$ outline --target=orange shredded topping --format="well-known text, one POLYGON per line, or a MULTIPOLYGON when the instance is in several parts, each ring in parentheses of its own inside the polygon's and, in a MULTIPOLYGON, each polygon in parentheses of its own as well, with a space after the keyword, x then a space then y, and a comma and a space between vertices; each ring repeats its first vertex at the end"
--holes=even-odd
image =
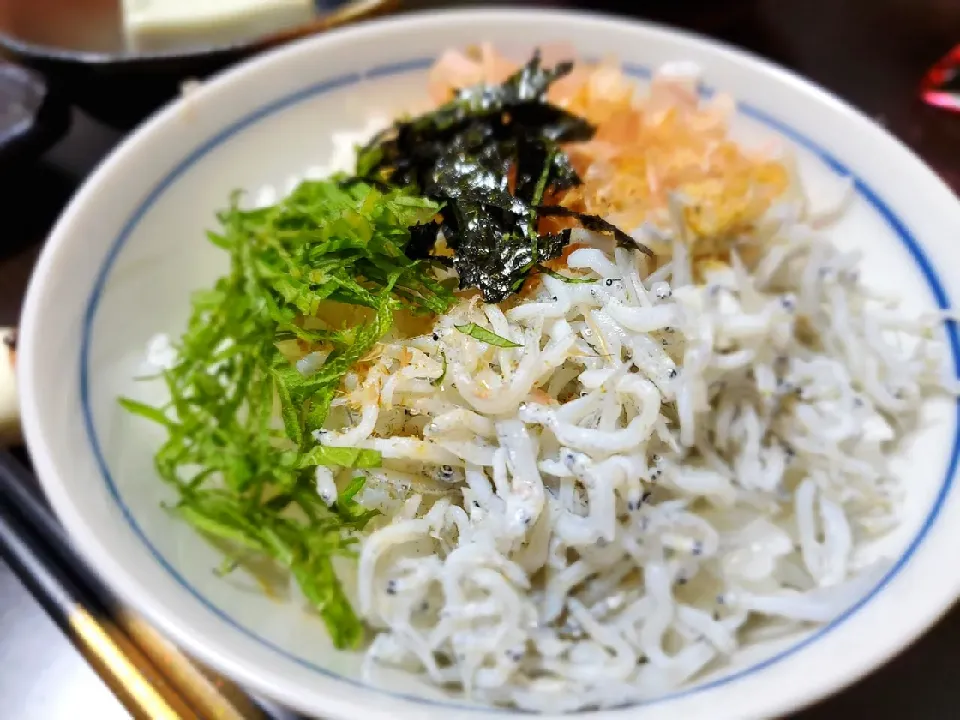
MULTIPOLYGON (((786 165, 769 155, 745 149, 729 137, 728 120, 734 109, 732 99, 721 95, 705 102, 683 81, 658 74, 647 92, 642 94, 614 60, 591 66, 579 65, 551 88, 549 100, 589 120, 598 130, 590 142, 569 145, 565 148, 584 183, 554 201, 572 209, 601 216, 630 233, 646 222, 665 229, 670 227, 669 201, 674 196, 684 217, 693 259, 726 259, 731 241, 751 229, 791 183, 786 165)), ((500 83, 519 66, 502 58, 486 43, 465 53, 447 51, 430 72, 430 92, 434 102, 446 101, 457 88, 481 82, 500 83)), ((552 218, 541 219, 540 232, 554 231, 569 225, 568 221, 552 218)), ((651 248, 660 255, 668 252, 670 248, 652 243, 651 248)))

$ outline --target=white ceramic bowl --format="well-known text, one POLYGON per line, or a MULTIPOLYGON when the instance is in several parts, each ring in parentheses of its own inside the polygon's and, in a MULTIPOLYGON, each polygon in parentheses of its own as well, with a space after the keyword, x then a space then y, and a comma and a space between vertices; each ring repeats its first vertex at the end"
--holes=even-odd
MULTIPOLYGON (((387 114, 425 94, 425 70, 442 49, 487 39, 512 52, 527 53, 535 43, 571 40, 583 56, 618 55, 640 83, 663 60, 692 60, 704 67, 706 84, 729 91, 741 104, 736 129, 746 139, 781 135, 797 146, 803 173, 814 195, 833 189, 839 175, 853 175, 858 195, 853 210, 836 230, 839 243, 866 249, 865 275, 871 282, 899 290, 911 308, 946 306, 960 291, 956 241, 960 234, 960 206, 950 191, 907 149, 859 113, 818 88, 761 60, 702 39, 629 21, 565 13, 501 10, 453 12, 391 19, 305 41, 241 65, 169 107, 125 141, 86 183, 59 222, 42 255, 26 303, 22 325, 21 388, 26 435, 46 492, 85 557, 121 596, 190 652, 246 685, 310 714, 351 720, 510 717, 510 712, 476 710, 402 674, 386 675, 382 687, 366 687, 358 678, 359 657, 332 651, 321 623, 305 615, 295 600, 268 600, 247 577, 215 577, 216 552, 158 507, 169 491, 155 476, 151 460, 161 432, 123 413, 115 401, 119 394, 143 395, 132 379, 148 337, 159 331, 178 332, 187 317, 190 290, 208 284, 223 268, 225 259, 203 238, 232 189, 284 183, 290 175, 328 159, 332 132, 361 126, 371 114, 387 114)), ((739 655, 733 667, 684 691, 634 708, 595 715, 621 718, 711 720, 767 716, 791 710, 849 683, 888 658, 930 625, 954 600, 960 588, 960 566, 954 560, 960 537, 960 499, 953 488, 958 453, 956 404, 946 402, 930 407, 931 429, 920 437, 901 466, 909 482, 903 532, 891 542, 897 561, 874 590, 828 626, 739 655)), ((952 325, 946 332, 955 363, 960 357, 960 343, 952 325)))

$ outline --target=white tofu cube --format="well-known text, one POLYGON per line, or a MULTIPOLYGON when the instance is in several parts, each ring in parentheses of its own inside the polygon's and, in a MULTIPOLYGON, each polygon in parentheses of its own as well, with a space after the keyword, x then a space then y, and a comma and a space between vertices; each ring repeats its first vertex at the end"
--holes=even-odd
POLYGON ((317 14, 313 0, 122 0, 124 32, 129 49, 137 51, 159 51, 211 45, 224 45, 294 27, 309 21, 317 14))

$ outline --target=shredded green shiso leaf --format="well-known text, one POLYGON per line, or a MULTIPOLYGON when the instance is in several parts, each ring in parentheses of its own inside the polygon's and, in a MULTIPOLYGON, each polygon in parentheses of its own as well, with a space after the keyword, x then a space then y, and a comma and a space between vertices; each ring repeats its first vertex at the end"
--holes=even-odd
POLYGON ((596 278, 585 278, 568 276, 554 270, 546 266, 541 265, 537 268, 540 273, 542 273, 568 284, 591 284, 596 282, 596 278))
POLYGON ((441 374, 435 379, 431 381, 431 385, 435 387, 441 387, 446 377, 447 373, 447 359, 445 353, 441 352, 441 359, 442 363, 441 374))
POLYGON ((523 347, 522 345, 505 338, 472 322, 466 324, 454 326, 458 331, 480 341, 497 347, 506 348, 516 348, 523 347))
POLYGON ((293 573, 307 598, 320 613, 337 647, 355 647, 363 640, 363 626, 346 597, 332 566, 333 557, 350 553, 355 536, 376 513, 362 509, 354 499, 364 480, 358 475, 329 508, 316 492, 316 466, 366 468, 379 466, 381 457, 373 450, 316 445, 312 434, 322 428, 343 376, 390 330, 396 309, 441 313, 453 303, 453 296, 436 278, 429 265, 405 256, 411 226, 431 220, 439 206, 400 188, 384 191, 363 183, 342 184, 339 179, 306 183, 275 207, 242 211, 235 200, 219 217, 221 229, 208 238, 230 254, 230 272, 211 289, 195 294, 189 326, 177 345, 178 363, 162 374, 170 395, 169 405, 158 409, 127 399, 120 400, 125 409, 165 426, 169 436, 154 458, 160 475, 179 489, 178 513, 203 533, 243 549, 270 556, 293 573), (370 319, 352 328, 305 328, 302 318, 315 316, 324 300, 369 308, 370 319), (277 344, 289 338, 330 351, 319 370, 305 377, 280 351, 277 344), (279 408, 282 428, 275 420, 279 408))
MULTIPOLYGON (((357 535, 376 514, 355 502, 365 477, 356 474, 329 507, 316 490, 317 467, 360 470, 381 465, 377 451, 324 445, 320 434, 345 374, 374 349, 393 326, 395 313, 442 314, 456 301, 448 281, 438 280, 437 265, 453 263, 461 288, 478 288, 489 303, 503 300, 537 270, 569 282, 587 282, 546 269, 541 263, 559 255, 571 231, 542 235, 535 230, 538 216, 568 216, 592 231, 612 233, 619 242, 637 247, 630 238, 602 219, 543 204, 548 195, 580 183, 559 143, 590 138, 594 130, 586 121, 546 102, 548 86, 571 70, 567 64, 544 70, 537 55, 504 85, 469 88, 432 113, 399 123, 358 152, 358 175, 304 183, 274 207, 243 211, 235 194, 209 240, 230 255, 230 271, 211 289, 195 294, 188 328, 177 344, 177 364, 162 373, 171 400, 159 409, 127 398, 120 401, 125 410, 165 426, 169 436, 154 458, 159 474, 180 492, 175 510, 202 533, 229 546, 228 571, 242 561, 244 551, 269 557, 289 570, 324 621, 336 647, 351 648, 363 643, 364 627, 351 606, 334 569, 334 557, 352 554, 357 535), (354 307, 338 316, 364 316, 356 322, 324 323, 331 302, 354 307), (302 373, 294 359, 322 352, 320 367, 302 373), (435 253, 439 231, 455 255, 435 253)), ((472 323, 456 329, 483 342, 502 348, 522 347, 472 323)), ((447 361, 444 355, 442 373, 433 384, 443 384, 447 361)))

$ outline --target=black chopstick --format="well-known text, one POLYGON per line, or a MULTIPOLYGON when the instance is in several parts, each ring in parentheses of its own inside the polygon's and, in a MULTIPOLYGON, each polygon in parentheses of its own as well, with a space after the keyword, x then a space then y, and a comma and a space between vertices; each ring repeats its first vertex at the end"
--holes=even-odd
POLYGON ((76 577, 82 564, 63 561, 73 553, 52 517, 43 518, 42 506, 23 486, 25 471, 8 453, 0 453, 0 494, 5 500, 0 506, 0 553, 53 620, 63 631, 135 718, 174 720, 200 718, 112 621, 106 604, 76 577))
POLYGON ((61 566, 68 569, 76 582, 86 587, 90 593, 102 599, 108 598, 109 594, 94 574, 90 572, 72 548, 63 529, 37 492, 28 488, 36 487, 36 479, 13 454, 7 451, 0 451, 0 496, 5 500, 0 508, 7 508, 23 523, 29 526, 35 534, 44 539, 44 553, 49 555, 61 566))
POLYGON ((64 531, 40 497, 30 488, 36 485, 31 473, 8 450, 0 453, 0 553, 50 616, 107 683, 132 715, 137 718, 245 720, 264 717, 263 710, 235 685, 200 668, 136 616, 128 612, 75 552, 64 531))

